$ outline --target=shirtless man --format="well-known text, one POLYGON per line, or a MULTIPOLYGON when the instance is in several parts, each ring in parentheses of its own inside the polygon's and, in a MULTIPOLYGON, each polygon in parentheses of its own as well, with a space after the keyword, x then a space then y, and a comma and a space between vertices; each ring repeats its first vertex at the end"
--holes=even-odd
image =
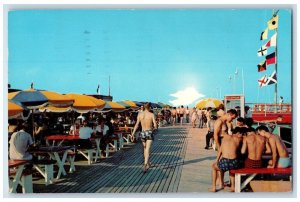
POLYGON ((267 127, 263 125, 262 125, 258 127, 257 126, 256 130, 258 134, 266 138, 270 146, 272 154, 272 160, 269 161, 268 169, 269 168, 274 168, 276 167, 281 168, 285 168, 290 166, 291 164, 288 152, 285 145, 282 141, 280 137, 276 135, 270 133, 267 127))
POLYGON ((180 121, 180 125, 184 124, 183 123, 183 120, 185 112, 185 109, 183 105, 182 105, 180 109, 179 107, 179 113, 180 121))
POLYGON ((266 148, 268 148, 267 142, 265 138, 255 133, 255 129, 253 128, 248 128, 247 131, 247 135, 243 140, 243 145, 241 151, 242 154, 245 154, 248 150, 248 156, 245 162, 245 168, 261 168, 262 166, 262 155, 265 151, 266 148))
MULTIPOLYGON (((212 165, 212 188, 209 189, 209 191, 214 192, 216 192, 217 173, 219 170, 220 174, 220 178, 221 188, 222 190, 224 187, 224 174, 225 172, 233 169, 237 169, 239 166, 238 151, 237 151, 240 147, 241 142, 242 144, 242 134, 238 131, 233 131, 233 135, 224 134, 221 146, 219 150, 218 149, 218 153, 216 161, 212 165)), ((230 191, 233 192, 235 184, 234 183, 234 175, 230 175, 230 179, 231 185, 230 191)))
POLYGON ((234 109, 229 109, 227 113, 217 119, 214 126, 214 140, 216 144, 216 147, 219 148, 221 143, 221 139, 224 135, 228 134, 228 126, 232 121, 233 120, 237 117, 237 111, 234 109))
POLYGON ((137 121, 135 125, 134 129, 131 135, 132 141, 134 141, 134 135, 140 123, 142 127, 141 138, 143 144, 144 152, 144 174, 150 167, 149 158, 151 145, 154 139, 153 129, 157 129, 157 126, 154 114, 150 112, 150 105, 148 102, 146 105, 145 103, 145 108, 144 112, 138 114, 137 121))
POLYGON ((174 107, 171 112, 172 119, 173 125, 174 127, 176 123, 176 118, 177 112, 176 107, 174 107))

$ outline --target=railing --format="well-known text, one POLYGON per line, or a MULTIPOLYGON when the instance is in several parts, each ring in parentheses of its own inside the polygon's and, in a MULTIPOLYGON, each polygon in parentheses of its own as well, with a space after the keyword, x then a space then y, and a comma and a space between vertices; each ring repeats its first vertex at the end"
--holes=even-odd
POLYGON ((267 113, 268 112, 286 113, 287 113, 291 112, 292 108, 291 104, 266 104, 262 103, 260 104, 254 104, 252 108, 252 112, 256 113, 263 112, 267 113))

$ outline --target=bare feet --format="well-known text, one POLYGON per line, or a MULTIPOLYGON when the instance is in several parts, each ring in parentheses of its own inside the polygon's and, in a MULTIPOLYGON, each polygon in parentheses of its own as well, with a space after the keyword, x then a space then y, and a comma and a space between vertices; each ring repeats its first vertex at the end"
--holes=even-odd
POLYGON ((225 190, 228 192, 235 192, 234 188, 230 187, 225 187, 224 191, 225 190))
POLYGON ((143 169, 145 174, 147 172, 150 167, 150 164, 148 163, 146 164, 144 164, 144 168, 143 169))
POLYGON ((218 190, 223 190, 224 188, 224 186, 220 186, 218 190))
POLYGON ((209 188, 208 191, 211 192, 216 192, 216 188, 209 188))

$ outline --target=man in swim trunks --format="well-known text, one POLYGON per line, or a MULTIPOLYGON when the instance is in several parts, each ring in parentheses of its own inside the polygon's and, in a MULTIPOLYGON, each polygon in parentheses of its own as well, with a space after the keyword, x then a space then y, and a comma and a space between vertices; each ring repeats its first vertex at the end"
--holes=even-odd
POLYGON ((245 168, 261 168, 262 166, 262 156, 268 146, 267 143, 266 138, 263 137, 257 134, 256 133, 254 128, 247 128, 247 136, 243 138, 243 145, 241 151, 242 154, 245 154, 248 150, 248 155, 246 160, 245 161, 245 168))
POLYGON ((285 168, 291 166, 291 162, 289 156, 289 154, 285 145, 282 141, 280 137, 276 135, 270 133, 267 127, 263 125, 257 127, 256 130, 258 134, 266 138, 270 146, 272 154, 272 160, 270 160, 268 164, 268 168, 274 168, 276 167, 281 168, 285 168))
MULTIPOLYGON (((220 171, 220 175, 221 189, 225 188, 224 187, 224 174, 225 172, 233 169, 237 169, 239 167, 238 152, 237 150, 239 149, 242 142, 242 136, 240 133, 236 133, 232 135, 224 134, 223 138, 222 143, 218 151, 218 153, 216 161, 212 165, 212 188, 209 189, 209 191, 214 192, 216 192, 217 172, 220 171)), ((234 175, 230 175, 231 186, 230 191, 234 191, 234 175)))
POLYGON ((173 107, 172 111, 171 112, 173 126, 177 125, 176 124, 176 118, 177 112, 176 107, 173 107))
POLYGON ((157 126, 154 114, 150 112, 150 103, 146 103, 145 105, 145 109, 143 113, 139 113, 136 124, 133 131, 131 135, 132 139, 133 142, 134 140, 134 135, 140 123, 141 123, 142 128, 141 137, 143 145, 144 151, 144 172, 148 172, 147 171, 150 167, 149 159, 151 146, 154 139, 153 134, 153 129, 157 129, 157 126))

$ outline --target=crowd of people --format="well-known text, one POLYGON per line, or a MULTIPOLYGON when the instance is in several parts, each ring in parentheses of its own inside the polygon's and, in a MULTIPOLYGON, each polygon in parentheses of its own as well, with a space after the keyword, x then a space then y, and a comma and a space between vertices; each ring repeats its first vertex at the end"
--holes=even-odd
MULTIPOLYGON (((212 128, 212 124, 208 124, 208 130, 205 149, 208 149, 209 139, 212 138, 215 143, 217 152, 216 160, 212 165, 212 187, 208 190, 212 192, 217 192, 217 180, 219 183, 219 189, 224 189, 225 186, 224 181, 224 173, 228 171, 245 167, 246 168, 260 168, 264 167, 273 168, 277 167, 280 168, 290 167, 291 163, 288 151, 285 145, 278 135, 275 135, 271 133, 266 125, 260 125, 255 130, 252 126, 253 122, 252 118, 246 118, 238 117, 238 112, 234 109, 230 109, 224 114, 220 116, 215 120, 211 119, 210 121, 214 121, 212 128), (263 155, 269 155, 271 159, 267 161, 263 161, 263 155), (234 125, 233 122, 236 118, 236 122, 234 125)), ((230 175, 229 191, 234 191, 234 175, 230 175)))
POLYGON ((45 140, 46 136, 55 134, 79 136, 79 140, 75 140, 71 143, 78 148, 88 149, 92 147, 92 143, 90 140, 91 136, 101 136, 102 141, 100 146, 103 156, 105 156, 105 150, 106 144, 112 143, 112 139, 114 138, 114 131, 119 129, 117 127, 126 126, 134 126, 138 112, 126 112, 122 113, 108 113, 104 114, 92 113, 80 114, 76 113, 62 114, 47 113, 33 114, 33 117, 26 120, 9 119, 8 124, 9 157, 12 160, 32 160, 32 155, 27 151, 34 147, 46 146, 46 142, 45 140))
MULTIPOLYGON (((74 145, 80 148, 88 148, 92 147, 92 143, 90 139, 92 135, 101 136, 102 140, 100 146, 103 156, 105 156, 105 148, 112 140, 114 133, 120 126, 130 126, 134 128, 131 134, 131 140, 136 141, 136 132, 140 131, 140 138, 143 145, 144 165, 143 169, 145 173, 151 167, 150 158, 150 153, 155 131, 159 127, 167 125, 173 126, 185 123, 190 124, 195 129, 197 121, 199 128, 205 128, 207 132, 205 140, 205 149, 214 148, 217 152, 216 160, 212 165, 212 186, 210 191, 217 192, 217 182, 219 182, 219 189, 225 188, 224 179, 224 173, 233 169, 243 168, 241 167, 254 168, 268 167, 271 168, 280 167, 284 168, 291 165, 289 154, 285 145, 282 141, 279 136, 275 135, 264 125, 260 125, 255 129, 252 127, 253 121, 251 117, 238 117, 238 113, 235 109, 231 109, 225 112, 223 104, 214 109, 210 107, 206 109, 198 109, 194 108, 190 111, 188 107, 181 106, 170 109, 163 109, 156 111, 150 110, 150 104, 146 103, 139 111, 134 112, 99 114, 95 113, 79 114, 40 114, 35 116, 27 121, 9 120, 9 157, 13 160, 32 160, 32 155, 27 151, 30 147, 45 144, 45 136, 53 134, 59 134, 78 135, 80 138, 74 142, 74 145), (263 154, 270 154, 271 158, 265 165, 262 159, 263 154)), ((234 191, 234 176, 230 175, 230 191, 234 191)))

